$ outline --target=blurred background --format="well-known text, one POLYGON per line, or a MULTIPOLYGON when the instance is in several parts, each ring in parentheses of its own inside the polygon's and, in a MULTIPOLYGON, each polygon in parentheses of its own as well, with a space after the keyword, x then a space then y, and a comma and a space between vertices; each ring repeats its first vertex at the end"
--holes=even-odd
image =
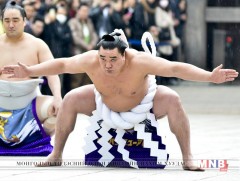
MULTIPOLYGON (((27 14, 27 23, 25 31, 45 41, 50 48, 55 58, 72 56, 95 48, 96 44, 103 35, 111 32, 115 29, 123 29, 129 42, 131 47, 142 51, 140 40, 142 35, 145 31, 149 31, 153 35, 157 48, 158 56, 165 58, 171 61, 178 61, 190 63, 197 66, 210 71, 218 65, 223 64, 225 68, 236 68, 239 72, 240 66, 238 58, 240 54, 239 34, 240 20, 240 0, 137 0, 16 0, 19 4, 23 6, 27 14)), ((79 74, 73 75, 65 74, 60 76, 62 83, 62 92, 64 96, 70 90, 79 86, 92 83, 87 74, 79 74)), ((173 78, 157 77, 158 84, 179 86, 184 81, 173 78)), ((0 0, 0 10, 1 12, 8 0, 0 0)), ((43 86, 42 93, 51 94, 47 86, 43 86)), ((235 81, 226 85, 238 85, 240 78, 235 81)), ((0 34, 4 32, 1 20, 0 22, 0 34)))

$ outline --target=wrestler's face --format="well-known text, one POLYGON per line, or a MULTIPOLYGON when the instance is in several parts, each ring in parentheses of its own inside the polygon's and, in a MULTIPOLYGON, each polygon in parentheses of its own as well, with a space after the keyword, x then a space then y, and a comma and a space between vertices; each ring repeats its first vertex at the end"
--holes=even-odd
POLYGON ((20 11, 16 9, 8 9, 4 12, 3 19, 3 26, 6 33, 7 37, 12 38, 16 38, 20 37, 23 33, 24 31, 25 21, 21 15, 20 11))
POLYGON ((99 59, 100 65, 103 71, 108 75, 118 75, 123 70, 125 63, 125 54, 123 55, 120 54, 117 48, 111 50, 109 49, 104 49, 101 47, 100 46, 99 53, 99 59))

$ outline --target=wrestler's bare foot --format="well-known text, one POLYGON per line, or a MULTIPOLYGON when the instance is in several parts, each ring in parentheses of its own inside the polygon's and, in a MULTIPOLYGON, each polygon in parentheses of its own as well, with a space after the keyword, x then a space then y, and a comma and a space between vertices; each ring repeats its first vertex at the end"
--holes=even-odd
POLYGON ((47 158, 47 160, 39 163, 35 166, 39 167, 43 167, 56 166, 61 166, 62 164, 62 156, 57 155, 52 152, 47 158))
POLYGON ((183 169, 187 171, 203 171, 201 172, 205 171, 203 168, 199 167, 197 161, 194 161, 192 156, 189 156, 183 159, 184 162, 183 169))

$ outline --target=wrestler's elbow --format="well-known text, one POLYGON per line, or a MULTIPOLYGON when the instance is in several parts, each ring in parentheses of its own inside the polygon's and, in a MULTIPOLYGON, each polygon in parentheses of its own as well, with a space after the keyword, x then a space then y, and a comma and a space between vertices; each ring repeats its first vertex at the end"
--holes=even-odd
POLYGON ((53 75, 56 74, 60 74, 67 73, 67 59, 63 58, 59 58, 61 59, 58 59, 57 63, 55 64, 54 69, 57 71, 54 71, 53 75))

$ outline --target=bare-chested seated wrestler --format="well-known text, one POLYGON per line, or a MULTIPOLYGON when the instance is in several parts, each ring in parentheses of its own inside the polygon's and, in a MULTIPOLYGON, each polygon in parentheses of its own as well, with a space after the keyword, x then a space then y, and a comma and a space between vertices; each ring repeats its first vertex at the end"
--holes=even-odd
MULTIPOLYGON (((44 81, 41 79, 29 77, 9 79, 8 77, 0 72, 0 121, 5 124, 1 124, 0 145, 8 148, 12 146, 23 145, 36 139, 42 136, 37 134, 53 135, 55 131, 55 126, 56 116, 62 102, 60 80, 57 75, 47 76, 48 84, 54 96, 45 96, 40 94, 39 84, 44 81)), ((26 23, 26 14, 23 8, 13 1, 9 1, 3 11, 1 16, 5 33, 0 36, 0 56, 1 54, 0 68, 12 64, 16 64, 20 61, 27 65, 35 65, 44 62, 53 58, 52 54, 46 44, 41 40, 31 35, 24 32, 24 27, 26 23)))
MULTIPOLYGON (((98 91, 104 104, 113 111, 118 112, 124 112, 130 110, 139 104, 147 93, 149 81, 149 75, 155 75, 169 77, 177 77, 186 80, 193 81, 210 82, 218 84, 234 80, 238 75, 237 71, 230 69, 222 69, 222 65, 215 68, 212 72, 206 71, 190 64, 178 62, 173 62, 159 57, 155 57, 146 53, 127 48, 127 44, 118 33, 103 36, 98 45, 98 50, 93 50, 68 58, 60 58, 37 65, 31 66, 27 66, 21 63, 17 66, 7 66, 2 71, 12 77, 32 77, 44 75, 52 75, 66 73, 87 73, 94 85, 88 85, 77 88, 69 92, 64 98, 57 117, 56 132, 54 150, 48 158, 46 165, 55 165, 61 163, 63 150, 69 134, 73 131, 77 114, 80 113, 91 116, 93 111, 96 110, 95 94, 94 89, 98 91)), ((183 108, 178 94, 166 86, 159 85, 156 89, 156 93, 153 100, 153 112, 157 120, 167 115, 171 131, 175 134, 181 149, 182 157, 185 163, 182 169, 196 171, 201 171, 203 170, 194 164, 190 143, 190 130, 188 118, 183 108)))

